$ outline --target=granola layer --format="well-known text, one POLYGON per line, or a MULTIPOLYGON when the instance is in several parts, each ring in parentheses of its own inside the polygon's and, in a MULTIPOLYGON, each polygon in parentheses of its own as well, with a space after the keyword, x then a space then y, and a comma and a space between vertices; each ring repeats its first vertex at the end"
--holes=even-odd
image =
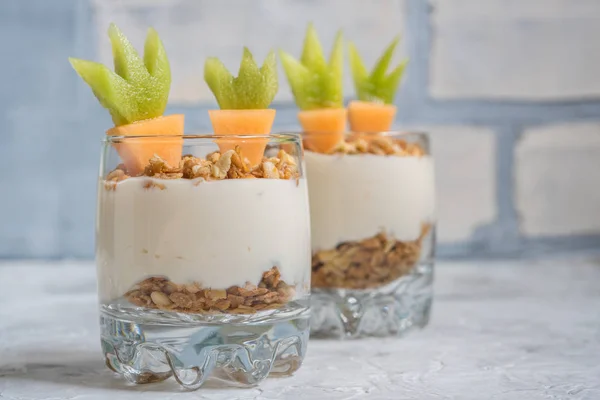
MULTIPOLYGON (((200 158, 190 155, 184 155, 177 166, 170 165, 158 155, 154 155, 149 161, 144 170, 139 176, 149 177, 159 179, 181 179, 194 180, 198 183, 204 181, 210 181, 230 179, 298 179, 300 175, 296 160, 281 148, 276 157, 264 158, 258 165, 252 166, 242 153, 239 145, 233 150, 229 150, 222 154, 217 151, 209 154, 204 158, 200 158)), ((105 179, 105 189, 114 190, 117 183, 131 177, 124 164, 119 164, 116 169, 110 172, 105 179)))
MULTIPOLYGON (((425 155, 426 153, 419 143, 410 143, 405 140, 398 138, 380 135, 362 134, 355 134, 346 138, 335 147, 327 154, 342 154, 346 155, 369 154, 387 156, 410 157, 420 157, 425 155)), ((307 150, 311 150, 309 142, 305 146, 307 150)))
POLYGON ((153 277, 146 279, 124 295, 126 299, 135 305, 148 308, 191 313, 216 313, 249 314, 264 310, 279 308, 292 299, 295 293, 295 288, 282 280, 278 267, 274 267, 263 273, 261 281, 256 286, 248 281, 244 287, 232 286, 226 289, 203 288, 200 283, 178 284, 164 277, 153 277))
POLYGON ((341 243, 334 249, 319 251, 312 256, 312 279, 311 286, 317 288, 333 288, 364 289, 377 287, 385 285, 409 273, 418 262, 420 258, 423 239, 430 229, 430 225, 424 225, 420 237, 413 241, 399 241, 384 233, 356 242, 347 242, 341 243))

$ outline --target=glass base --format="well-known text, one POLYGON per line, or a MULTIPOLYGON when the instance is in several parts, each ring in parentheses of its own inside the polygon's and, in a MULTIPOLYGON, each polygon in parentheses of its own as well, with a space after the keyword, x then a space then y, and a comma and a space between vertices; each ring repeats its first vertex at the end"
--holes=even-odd
POLYGON ((309 307, 303 302, 290 302, 286 310, 273 310, 243 318, 237 314, 229 320, 227 315, 190 316, 185 314, 144 309, 121 308, 120 304, 102 306, 100 319, 102 347, 108 367, 132 383, 140 384, 162 381, 172 376, 183 388, 195 390, 208 382, 217 386, 233 386, 244 387, 256 385, 268 376, 291 375, 300 367, 306 352, 309 330, 309 307))
POLYGON ((374 336, 400 336, 416 328, 422 328, 428 325, 433 294, 433 263, 421 263, 413 269, 412 273, 379 288, 360 290, 334 288, 330 289, 318 288, 313 288, 311 299, 311 338, 334 338, 338 339, 374 336))

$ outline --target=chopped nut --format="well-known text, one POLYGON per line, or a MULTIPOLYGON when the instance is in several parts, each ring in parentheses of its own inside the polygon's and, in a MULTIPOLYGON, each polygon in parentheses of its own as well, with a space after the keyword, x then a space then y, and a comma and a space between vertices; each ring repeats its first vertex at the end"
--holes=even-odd
POLYGON ((183 173, 182 177, 186 179, 194 179, 200 177, 207 179, 210 175, 211 169, 211 164, 208 160, 203 160, 193 157, 189 157, 182 160, 180 164, 183 173))
POLYGON ((153 277, 145 280, 139 284, 140 289, 144 292, 148 292, 148 296, 152 291, 161 291, 164 284, 166 283, 167 279, 166 279, 162 277, 153 277))
POLYGON ((266 161, 262 163, 263 176, 268 179, 279 179, 279 172, 272 161, 266 161))
POLYGON ((356 146, 352 142, 342 141, 342 143, 341 141, 335 149, 334 147, 334 153, 352 154, 356 154, 357 152, 356 146))
POLYGON ((149 160, 149 164, 145 167, 144 174, 146 176, 153 176, 157 174, 161 173, 170 168, 164 160, 158 155, 154 154, 152 158, 149 160))
POLYGON ((317 253, 315 257, 320 261, 326 263, 330 261, 331 261, 338 256, 338 251, 340 250, 329 250, 327 251, 321 251, 317 253))
POLYGON ((375 250, 381 248, 382 246, 380 240, 379 241, 377 237, 374 237, 363 240, 361 243, 360 241, 361 246, 365 249, 371 250, 375 250))
POLYGON ((225 299, 227 298, 227 294, 226 290, 220 289, 208 289, 210 290, 206 290, 205 296, 210 299, 215 300, 221 299, 225 299))
POLYGON ((244 173, 248 173, 249 171, 249 163, 246 158, 243 157, 240 146, 236 146, 235 151, 233 155, 231 160, 233 165, 244 173))
POLYGON ((373 138, 370 143, 372 149, 379 149, 385 153, 383 154, 389 155, 394 154, 394 149, 393 142, 390 138, 382 137, 384 136, 380 136, 373 138))
POLYGON ((174 167, 171 166, 164 160, 159 156, 155 154, 149 161, 149 163, 144 170, 143 175, 146 176, 162 179, 177 179, 183 177, 182 169, 180 166, 174 167))
POLYGON ((149 296, 143 294, 140 290, 134 290, 130 292, 129 299, 132 303, 138 306, 148 306, 151 300, 149 296))
POLYGON ((284 150, 280 149, 277 155, 277 158, 280 159, 282 164, 284 163, 289 165, 296 166, 297 164, 294 158, 284 150))
POLYGON ((158 291, 153 291, 150 296, 153 302, 158 306, 169 306, 171 303, 171 301, 167 295, 162 292, 158 291))
POLYGON ((231 303, 229 300, 225 299, 220 299, 215 303, 215 307, 223 311, 227 310, 231 305, 231 303))
POLYGON ((167 294, 171 294, 175 292, 179 291, 179 285, 176 284, 170 281, 167 281, 163 286, 163 292, 167 294))
POLYGON ((200 177, 206 179, 211 175, 212 167, 210 164, 200 163, 191 167, 191 173, 190 175, 194 178, 200 177))
POLYGON ((229 301, 232 308, 236 308, 241 304, 243 304, 245 299, 244 298, 243 296, 238 296, 231 294, 230 293, 227 297, 228 302, 229 301))
POLYGON ((355 148, 358 154, 359 153, 367 153, 368 151, 368 142, 365 140, 360 138, 355 141, 355 148))
POLYGON ((212 165, 212 177, 219 179, 225 179, 229 170, 231 166, 231 159, 234 153, 233 149, 223 153, 216 163, 212 165))
POLYGON ((217 151, 211 153, 206 156, 206 160, 214 164, 215 163, 218 161, 221 156, 221 153, 217 151))
POLYGON ((201 286, 198 283, 194 282, 195 283, 187 284, 184 287, 187 292, 191 294, 193 294, 197 293, 201 290, 201 286))
POLYGON ((180 292, 175 292, 177 293, 172 293, 169 297, 171 301, 177 305, 178 307, 187 308, 191 308, 193 304, 192 298, 188 295, 180 292))
POLYGON ((123 180, 129 178, 129 177, 122 169, 118 168, 108 174, 106 178, 107 181, 118 182, 123 180))

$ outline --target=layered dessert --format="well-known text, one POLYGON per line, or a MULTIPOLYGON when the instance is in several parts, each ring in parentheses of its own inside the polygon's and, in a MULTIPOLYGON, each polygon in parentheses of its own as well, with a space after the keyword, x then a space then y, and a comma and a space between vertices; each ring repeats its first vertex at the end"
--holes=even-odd
POLYGON ((429 236, 434 218, 434 178, 433 163, 423 138, 418 135, 388 134, 397 111, 393 101, 407 63, 406 60, 387 72, 399 39, 392 40, 370 73, 366 68, 355 46, 349 45, 350 62, 358 99, 350 103, 346 111, 342 103, 341 64, 337 58, 342 56, 336 42, 329 61, 325 61, 322 49, 313 27, 309 26, 301 59, 296 59, 286 53, 282 54, 282 61, 300 111, 299 118, 304 131, 305 157, 310 199, 312 238, 312 287, 318 288, 370 289, 386 285, 410 273, 420 260, 424 241, 429 236), (312 125, 305 124, 306 114, 311 114, 312 125), (349 121, 351 133, 346 134, 346 116, 349 121), (336 124, 332 123, 336 113, 336 124))
POLYGON ((268 54, 262 66, 257 65, 249 49, 244 49, 238 77, 234 77, 217 58, 207 59, 205 67, 205 79, 222 109, 209 112, 216 136, 183 137, 183 115, 164 115, 171 80, 169 63, 161 41, 154 30, 149 30, 142 59, 116 25, 109 28, 114 57, 114 72, 102 64, 71 58, 72 66, 90 86, 102 105, 109 110, 116 126, 107 131, 107 141, 98 191, 97 254, 99 295, 103 305, 113 309, 145 309, 199 314, 208 313, 249 314, 282 307, 291 300, 308 295, 310 253, 310 234, 306 182, 300 170, 300 146, 287 147, 269 136, 275 113, 269 106, 278 89, 275 53, 268 54))
POLYGON ((306 181, 300 177, 295 159, 281 149, 274 157, 264 158, 256 165, 251 165, 239 146, 223 153, 213 152, 202 158, 186 154, 175 167, 156 156, 150 159, 142 174, 130 177, 126 166, 120 165, 102 180, 99 187, 98 264, 99 293, 103 302, 110 302, 123 297, 136 306, 193 313, 220 312, 242 314, 280 307, 298 295, 305 295, 303 283, 309 281, 307 266, 309 262, 309 222, 307 214, 306 181))
POLYGON ((345 140, 330 154, 306 152, 305 157, 309 186, 312 232, 312 286, 319 288, 336 288, 365 289, 385 285, 409 273, 419 260, 423 241, 429 232, 434 216, 434 175, 433 162, 421 146, 396 137, 376 136, 368 140, 358 137, 345 140))

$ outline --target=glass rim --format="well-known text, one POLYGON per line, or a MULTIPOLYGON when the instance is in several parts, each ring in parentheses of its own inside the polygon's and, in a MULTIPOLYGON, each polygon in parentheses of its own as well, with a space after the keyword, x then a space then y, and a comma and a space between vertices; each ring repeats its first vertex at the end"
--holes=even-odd
MULTIPOLYGON (((362 131, 352 131, 348 130, 343 132, 344 136, 357 135, 369 135, 376 136, 374 135, 389 136, 414 136, 427 138, 430 136, 427 132, 419 130, 394 130, 374 132, 362 131)), ((311 134, 324 134, 333 133, 330 131, 299 131, 295 133, 304 137, 305 136, 311 134)))
POLYGON ((243 134, 223 135, 217 135, 208 133, 204 134, 163 135, 139 135, 134 136, 116 135, 107 135, 102 139, 102 143, 117 143, 133 139, 178 139, 195 141, 200 142, 213 142, 216 140, 233 140, 256 139, 265 139, 270 142, 281 143, 292 143, 301 141, 298 133, 290 132, 276 132, 278 133, 266 134, 251 134, 247 135, 243 134))

